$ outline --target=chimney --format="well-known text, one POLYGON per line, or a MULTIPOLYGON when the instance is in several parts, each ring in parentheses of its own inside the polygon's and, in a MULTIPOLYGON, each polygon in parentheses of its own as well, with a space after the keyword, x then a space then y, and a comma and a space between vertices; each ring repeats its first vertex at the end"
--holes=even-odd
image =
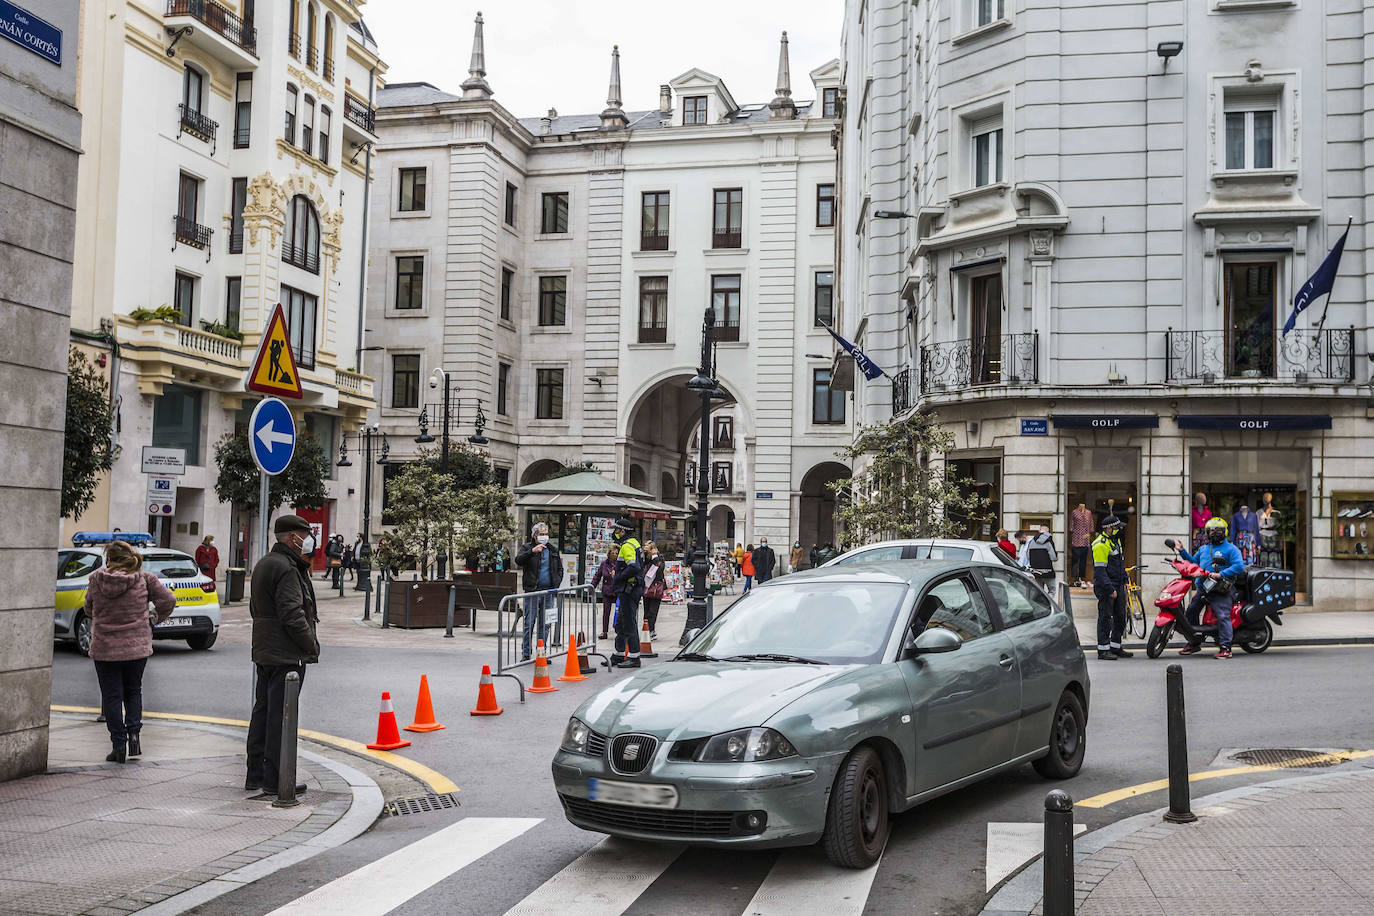
POLYGON ((557 112, 555 108, 550 108, 545 116, 540 119, 540 128, 539 133, 546 136, 552 132, 552 122, 557 116, 557 112))
POLYGON ((659 112, 666 115, 672 113, 673 107, 671 86, 663 83, 660 87, 659 112))

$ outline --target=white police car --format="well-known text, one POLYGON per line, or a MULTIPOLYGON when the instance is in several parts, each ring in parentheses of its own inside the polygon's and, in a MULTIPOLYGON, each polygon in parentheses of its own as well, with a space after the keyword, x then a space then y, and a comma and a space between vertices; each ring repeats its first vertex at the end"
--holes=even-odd
POLYGON ((206 650, 215 643, 221 621, 221 611, 213 579, 198 569, 193 557, 183 552, 154 546, 152 535, 128 532, 78 532, 73 538, 73 548, 58 550, 54 622, 55 640, 74 641, 82 655, 90 654, 91 622, 83 611, 89 575, 103 564, 104 546, 116 539, 123 539, 143 556, 143 570, 155 574, 176 597, 177 605, 171 617, 153 628, 154 639, 184 639, 192 649, 206 650))

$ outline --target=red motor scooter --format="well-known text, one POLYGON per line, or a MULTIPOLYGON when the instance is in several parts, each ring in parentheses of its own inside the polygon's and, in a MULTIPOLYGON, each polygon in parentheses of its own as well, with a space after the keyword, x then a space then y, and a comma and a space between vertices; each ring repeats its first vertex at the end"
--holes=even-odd
MULTIPOLYGON (((1273 643, 1273 624, 1282 625, 1282 610, 1294 604, 1294 577, 1291 571, 1264 568, 1250 568, 1232 584, 1231 620, 1233 631, 1233 643, 1248 653, 1262 653, 1273 643)), ((1190 642, 1216 638, 1220 628, 1210 606, 1205 608, 1200 623, 1194 626, 1185 617, 1189 593, 1195 587, 1205 594, 1225 584, 1207 577, 1209 572, 1198 565, 1176 556, 1167 562, 1178 574, 1178 578, 1166 584, 1154 602, 1159 611, 1147 642, 1146 653, 1149 658, 1157 658, 1164 652, 1175 629, 1190 642)), ((1178 550, 1175 540, 1167 539, 1163 543, 1172 550, 1178 550)))

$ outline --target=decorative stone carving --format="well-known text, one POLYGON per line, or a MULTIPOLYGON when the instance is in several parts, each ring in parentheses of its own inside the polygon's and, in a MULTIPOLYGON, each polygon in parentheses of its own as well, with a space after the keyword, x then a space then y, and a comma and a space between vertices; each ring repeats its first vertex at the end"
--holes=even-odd
POLYGON ((269 173, 264 173, 249 180, 247 191, 247 197, 243 212, 243 223, 250 244, 257 246, 259 229, 265 229, 271 232, 271 247, 275 248, 279 243, 285 220, 285 209, 289 199, 286 193, 273 179, 269 173))
POLYGON ((1253 83, 1263 81, 1264 77, 1262 66, 1260 61, 1256 59, 1252 59, 1247 62, 1245 73, 1245 77, 1247 81, 1253 83))
POLYGON ((1031 230, 1029 233, 1030 257, 1037 259, 1053 257, 1053 240, 1054 234, 1052 230, 1031 230))

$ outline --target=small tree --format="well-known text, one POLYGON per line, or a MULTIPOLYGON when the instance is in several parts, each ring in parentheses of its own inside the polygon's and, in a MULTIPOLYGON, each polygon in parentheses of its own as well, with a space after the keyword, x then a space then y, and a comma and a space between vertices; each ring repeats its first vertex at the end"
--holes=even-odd
MULTIPOLYGON (((312 509, 321 507, 326 499, 325 482, 328 471, 329 457, 323 446, 313 434, 303 433, 297 437, 293 458, 286 470, 269 480, 269 516, 282 505, 312 509)), ((247 433, 224 435, 217 443, 214 455, 218 473, 215 485, 216 494, 222 502, 231 502, 250 512, 258 511, 259 493, 259 472, 251 457, 247 433)))
POLYGON ((500 549, 515 538, 515 525, 509 510, 513 500, 513 494, 506 488, 492 483, 463 492, 461 499, 462 507, 456 544, 460 555, 479 554, 493 560, 500 549))
POLYGON ((451 556, 463 514, 463 497, 454 489, 452 476, 441 474, 423 458, 418 461, 407 463, 399 473, 386 483, 387 509, 395 524, 390 534, 392 550, 416 557, 421 569, 426 568, 431 555, 441 547, 451 556))
POLYGON ((556 479, 586 472, 597 472, 597 467, 591 462, 585 460, 571 464, 560 466, 558 470, 551 474, 547 479, 556 479))
POLYGON ((103 374, 76 347, 70 347, 65 410, 65 431, 61 495, 61 517, 78 516, 92 503, 100 473, 109 470, 113 465, 112 424, 108 383, 103 374))
POLYGON ((862 474, 830 483, 837 500, 835 519, 852 540, 864 541, 884 537, 947 537, 964 535, 968 527, 988 520, 990 501, 978 494, 973 480, 957 476, 941 458, 954 446, 954 434, 940 425, 934 413, 917 413, 903 420, 861 427, 853 442, 836 453, 852 462, 868 457, 868 466, 862 474))

